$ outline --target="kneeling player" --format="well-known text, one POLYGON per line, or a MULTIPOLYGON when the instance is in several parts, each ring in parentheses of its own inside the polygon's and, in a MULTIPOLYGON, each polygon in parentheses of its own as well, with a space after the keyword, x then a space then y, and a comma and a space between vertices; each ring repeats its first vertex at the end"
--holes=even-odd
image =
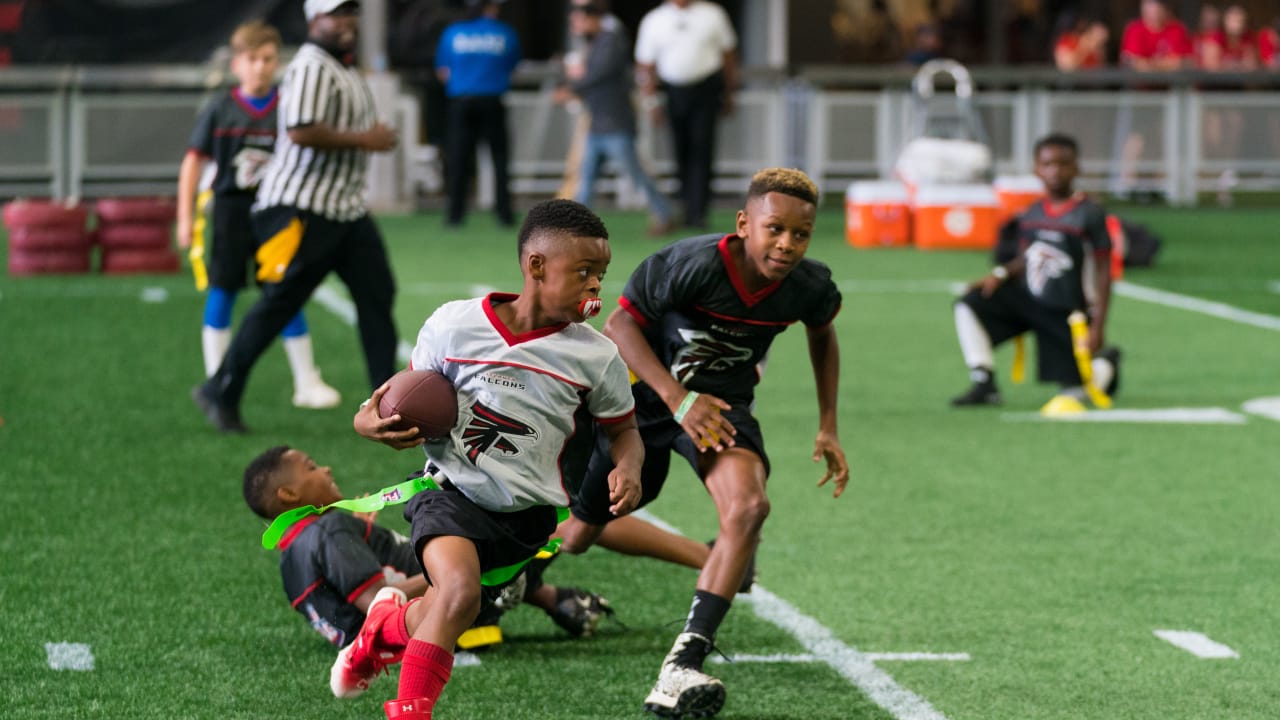
POLYGON ((1093 386, 1110 394, 1117 386, 1119 350, 1104 347, 1105 329, 1111 289, 1110 259, 1111 247, 1104 208, 1072 188, 1078 169, 1076 141, 1067 135, 1053 134, 1040 139, 1035 146, 1036 175, 1044 182, 1047 196, 1015 219, 1015 249, 985 277, 973 283, 967 293, 957 300, 954 311, 957 334, 973 385, 966 392, 952 399, 952 406, 994 405, 1001 402, 993 371, 993 347, 1030 330, 1036 332, 1040 381, 1060 383, 1066 396, 1082 402, 1088 399, 1081 374, 1090 374, 1093 386), (1076 311, 1089 313, 1087 347, 1093 362, 1078 363, 1068 318, 1076 311))

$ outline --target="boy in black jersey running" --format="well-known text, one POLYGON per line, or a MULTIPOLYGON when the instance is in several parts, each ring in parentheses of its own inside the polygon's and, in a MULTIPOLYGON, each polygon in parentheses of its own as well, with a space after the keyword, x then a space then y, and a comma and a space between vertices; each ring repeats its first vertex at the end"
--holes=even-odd
POLYGON ((1078 169, 1078 145, 1072 137, 1055 133, 1038 140, 1034 150, 1036 175, 1045 183, 1046 197, 1016 217, 1010 230, 1016 235, 1016 247, 997 255, 1001 261, 985 277, 971 284, 969 291, 955 303, 955 322, 960 345, 973 382, 970 389, 950 402, 956 407, 999 404, 1001 400, 993 374, 993 347, 1030 330, 1036 332, 1040 381, 1059 383, 1067 396, 1084 402, 1081 372, 1075 356, 1068 317, 1075 311, 1085 311, 1089 314, 1088 349, 1094 356, 1090 365, 1093 385, 1111 395, 1117 384, 1119 350, 1103 347, 1111 288, 1111 243, 1104 208, 1073 189, 1078 169))
MULTIPOLYGON (((696 236, 673 243, 643 261, 627 282, 618 308, 608 319, 605 330, 638 380, 633 387, 637 420, 645 448, 640 506, 654 500, 666 479, 673 450, 691 463, 716 505, 721 529, 700 574, 687 623, 664 661, 657 682, 643 705, 647 711, 669 718, 712 716, 722 708, 726 692, 721 681, 701 671, 720 625, 747 572, 770 508, 765 488, 770 468, 760 428, 751 410, 760 366, 774 338, 797 320, 805 324, 818 394, 818 429, 813 458, 827 464, 820 485, 833 481, 837 498, 848 482, 848 466, 837 436, 838 347, 833 321, 842 299, 825 264, 804 258, 813 232, 818 196, 816 185, 799 170, 773 168, 760 171, 751 180, 745 207, 738 213, 735 233, 696 236)), ((606 478, 611 466, 606 446, 598 443, 571 517, 561 525, 564 551, 583 552, 598 538, 611 518, 606 478)))

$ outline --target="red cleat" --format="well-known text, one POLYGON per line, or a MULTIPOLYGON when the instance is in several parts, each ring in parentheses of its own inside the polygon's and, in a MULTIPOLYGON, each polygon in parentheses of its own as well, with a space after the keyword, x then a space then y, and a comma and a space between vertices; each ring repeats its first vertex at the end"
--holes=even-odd
MULTIPOLYGON (((354 698, 366 691, 373 680, 390 665, 400 661, 404 651, 393 652, 377 649, 375 645, 379 631, 388 618, 408 601, 404 592, 395 587, 385 587, 378 591, 368 609, 366 619, 354 641, 340 651, 331 670, 330 684, 333 694, 339 698, 354 698)), ((411 715, 402 717, 419 717, 411 715)))

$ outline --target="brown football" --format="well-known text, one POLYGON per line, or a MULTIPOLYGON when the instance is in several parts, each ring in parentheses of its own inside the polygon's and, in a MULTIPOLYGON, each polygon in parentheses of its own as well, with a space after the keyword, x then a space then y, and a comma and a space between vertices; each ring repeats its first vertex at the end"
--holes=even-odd
POLYGON ((418 428, 420 436, 432 441, 447 437, 457 421, 458 413, 456 392, 449 380, 441 374, 431 370, 403 370, 390 379, 390 386, 379 403, 379 415, 384 418, 399 414, 402 418, 393 428, 397 430, 406 430, 412 427, 418 428))

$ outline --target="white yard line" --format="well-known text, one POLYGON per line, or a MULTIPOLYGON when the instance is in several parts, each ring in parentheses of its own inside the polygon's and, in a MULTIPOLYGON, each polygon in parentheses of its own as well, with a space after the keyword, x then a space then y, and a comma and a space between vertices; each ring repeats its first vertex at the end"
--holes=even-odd
MULTIPOLYGON (((735 654, 727 659, 718 655, 711 656, 711 661, 718 664, 757 663, 771 664, 776 663, 808 663, 819 662, 819 658, 812 654, 775 654, 767 655, 745 654, 735 654)), ((865 657, 875 662, 888 661, 969 661, 972 657, 967 653, 888 652, 886 653, 864 652, 865 657)))
POLYGON ((94 671, 94 658, 91 648, 88 644, 60 642, 45 644, 48 665, 52 670, 94 671))
POLYGON ((143 288, 140 294, 140 300, 145 303, 165 303, 169 298, 169 292, 166 288, 153 286, 143 288))
MULTIPOLYGON (((758 584, 753 585, 751 595, 739 596, 735 602, 749 604, 757 616, 784 630, 800 643, 814 660, 826 664, 864 693, 869 698, 899 720, 945 720, 945 716, 930 705, 926 700, 898 685, 889 674, 877 667, 871 654, 862 652, 836 638, 832 631, 758 584)), ((636 515, 671 532, 683 535, 680 531, 649 512, 641 510, 636 515)))
POLYGON ((1238 659, 1239 655, 1235 650, 1223 644, 1217 642, 1198 632, 1190 631, 1166 630, 1154 630, 1153 633, 1158 637, 1202 659, 1238 659))
POLYGON ((1280 317, 1241 309, 1227 304, 1138 285, 1125 281, 1119 281, 1113 287, 1113 292, 1118 295, 1151 303, 1198 313, 1242 324, 1269 330, 1280 331, 1280 317))
POLYGON ((1046 416, 1036 412, 1017 412, 1001 413, 1000 420, 1007 422, 1063 422, 1086 423, 1134 423, 1157 424, 1221 424, 1238 425, 1247 423, 1247 417, 1223 408, 1208 407, 1206 408, 1167 408, 1092 410, 1073 414, 1046 416))
MULTIPOLYGON (((332 287, 328 285, 320 285, 311 298, 349 325, 355 326, 357 321, 357 312, 353 302, 340 294, 332 287)), ((407 366, 411 358, 412 346, 404 340, 400 340, 397 345, 397 357, 400 362, 407 366)))

